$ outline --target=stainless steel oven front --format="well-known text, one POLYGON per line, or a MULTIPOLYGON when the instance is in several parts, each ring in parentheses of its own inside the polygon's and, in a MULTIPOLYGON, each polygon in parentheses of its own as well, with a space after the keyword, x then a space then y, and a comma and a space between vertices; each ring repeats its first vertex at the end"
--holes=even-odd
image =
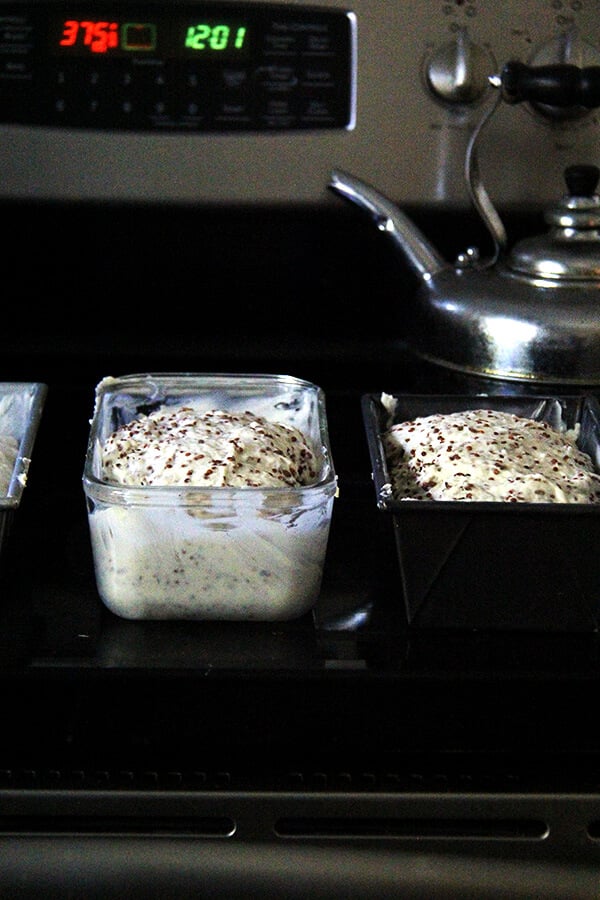
MULTIPOLYGON (((338 0, 270 2, 155 2, 53 2, 49 0, 3 0, 0 49, 1 196, 12 197, 207 203, 214 204, 331 203, 325 188, 332 165, 354 172, 402 204, 463 208, 469 204, 463 176, 464 152, 488 89, 488 80, 510 59, 537 66, 564 63, 587 68, 600 62, 600 27, 596 0, 535 0, 497 4, 474 0, 395 0, 381 4, 365 0, 346 5, 338 0)), ((597 161, 599 123, 595 110, 572 110, 567 117, 546 105, 503 107, 481 145, 481 167, 492 196, 500 206, 540 204, 554 198, 566 164, 597 161)))

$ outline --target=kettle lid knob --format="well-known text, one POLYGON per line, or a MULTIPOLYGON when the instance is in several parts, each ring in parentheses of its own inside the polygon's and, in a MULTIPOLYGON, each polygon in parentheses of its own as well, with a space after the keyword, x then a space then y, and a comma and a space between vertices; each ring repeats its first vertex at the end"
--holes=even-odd
POLYGON ((551 227, 547 234, 525 239, 516 244, 509 255, 507 263, 510 270, 538 279, 545 279, 550 283, 578 281, 599 282, 600 238, 600 198, 596 192, 600 176, 600 169, 594 165, 571 165, 564 170, 564 177, 568 192, 556 205, 545 212, 544 219, 551 227))
POLYGON ((566 167, 564 174, 565 181, 568 191, 571 196, 590 197, 595 194, 600 176, 600 169, 594 165, 579 164, 566 167))
POLYGON ((595 193, 600 175, 600 169, 594 165, 571 165, 564 170, 564 177, 568 192, 557 205, 547 210, 544 217, 547 223, 563 230, 551 232, 554 240, 580 241, 594 239, 594 230, 600 226, 600 197, 595 193))

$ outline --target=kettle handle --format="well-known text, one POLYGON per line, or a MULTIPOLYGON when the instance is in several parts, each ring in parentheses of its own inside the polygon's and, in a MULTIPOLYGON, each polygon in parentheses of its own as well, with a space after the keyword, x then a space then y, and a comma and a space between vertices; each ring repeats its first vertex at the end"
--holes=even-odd
POLYGON ((543 104, 561 108, 574 107, 581 107, 585 109, 592 109, 600 106, 600 66, 594 66, 583 68, 568 64, 559 64, 536 67, 529 66, 517 60, 511 60, 504 65, 501 76, 503 95, 506 102, 514 104, 526 101, 532 103, 543 104))
MULTIPOLYGON (((473 205, 489 231, 494 247, 494 251, 491 257, 485 261, 479 261, 478 256, 470 257, 471 250, 458 257, 457 265, 465 264, 470 265, 476 263, 479 268, 486 268, 494 265, 507 246, 507 235, 502 221, 495 208, 483 183, 480 173, 477 151, 478 140, 484 127, 489 121, 497 109, 502 99, 501 91, 492 96, 492 102, 484 107, 483 113, 472 133, 468 143, 465 160, 465 180, 473 205)), ((500 81, 492 75, 488 80, 492 88, 500 88, 500 81)))
POLYGON ((513 59, 504 65, 500 75, 489 76, 488 81, 492 88, 498 89, 491 103, 483 108, 483 113, 470 138, 465 159, 465 178, 472 202, 491 235, 494 246, 494 253, 490 259, 481 263, 476 256, 469 257, 470 250, 459 257, 458 264, 472 265, 474 261, 480 268, 494 265, 507 246, 507 238, 504 226, 483 184, 480 174, 477 153, 477 145, 481 132, 503 100, 509 104, 516 104, 521 102, 542 103, 561 108, 576 106, 591 109, 600 105, 600 66, 580 68, 573 65, 561 64, 536 67, 529 66, 513 59))

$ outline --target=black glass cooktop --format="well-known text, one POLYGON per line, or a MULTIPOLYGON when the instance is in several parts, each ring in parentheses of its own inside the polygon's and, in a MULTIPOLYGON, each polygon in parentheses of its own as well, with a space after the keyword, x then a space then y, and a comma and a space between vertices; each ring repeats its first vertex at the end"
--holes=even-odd
POLYGON ((388 327, 389 312, 410 287, 372 236, 352 218, 322 222, 318 231, 311 216, 287 213, 261 219, 261 238, 252 215, 184 211, 98 210, 41 208, 33 226, 32 245, 42 246, 41 264, 12 274, 15 327, 5 335, 0 378, 48 383, 48 392, 24 498, 9 535, 0 574, 0 672, 4 726, 0 749, 0 777, 9 785, 72 785, 78 777, 118 787, 137 779, 190 778, 200 769, 215 773, 247 768, 250 756, 260 754, 251 778, 284 776, 288 788, 294 771, 306 789, 305 772, 346 771, 354 787, 368 783, 415 787, 414 770, 431 787, 438 772, 453 783, 480 785, 489 774, 501 787, 573 789, 600 785, 600 736, 593 710, 600 679, 598 634, 417 630, 407 625, 391 522, 377 510, 360 405, 361 394, 381 390, 431 391, 434 383, 388 327), (325 390, 333 456, 339 480, 321 595, 313 613, 288 623, 129 622, 105 610, 96 592, 81 477, 96 382, 104 376, 146 371, 287 373, 317 383, 325 390), (184 279, 182 264, 196 257, 198 272, 217 247, 222 253, 221 277, 184 279), (50 255, 43 234, 61 226, 72 267, 50 255), (90 246, 106 261, 102 270, 83 264, 90 246), (125 239, 143 222, 145 245, 125 239))

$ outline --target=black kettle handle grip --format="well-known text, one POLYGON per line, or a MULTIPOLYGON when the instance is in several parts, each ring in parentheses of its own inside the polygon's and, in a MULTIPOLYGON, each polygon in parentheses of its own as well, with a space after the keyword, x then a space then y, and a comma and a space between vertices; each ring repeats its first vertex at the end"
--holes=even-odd
POLYGON ((580 68, 570 64, 557 64, 535 67, 527 65, 519 61, 509 61, 503 67, 501 77, 503 97, 508 103, 531 102, 562 108, 579 107, 590 109, 600 106, 600 66, 580 68))

